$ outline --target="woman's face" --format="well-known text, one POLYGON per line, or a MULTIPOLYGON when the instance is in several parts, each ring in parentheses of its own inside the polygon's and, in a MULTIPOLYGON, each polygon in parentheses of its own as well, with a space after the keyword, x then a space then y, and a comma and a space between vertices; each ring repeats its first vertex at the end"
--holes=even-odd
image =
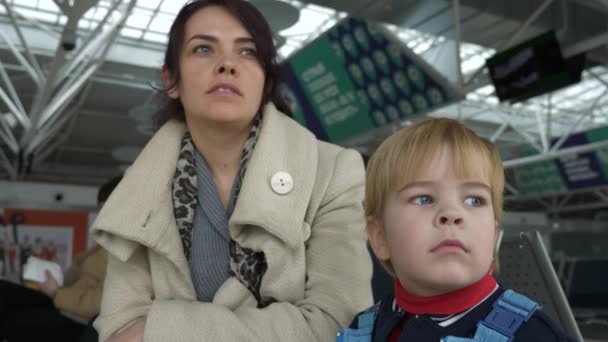
POLYGON ((199 121, 216 124, 227 123, 250 123, 260 106, 265 80, 264 72, 256 57, 256 46, 250 34, 237 19, 221 6, 209 6, 192 15, 186 24, 184 41, 180 59, 181 80, 169 93, 170 98, 181 100, 188 122, 199 121))

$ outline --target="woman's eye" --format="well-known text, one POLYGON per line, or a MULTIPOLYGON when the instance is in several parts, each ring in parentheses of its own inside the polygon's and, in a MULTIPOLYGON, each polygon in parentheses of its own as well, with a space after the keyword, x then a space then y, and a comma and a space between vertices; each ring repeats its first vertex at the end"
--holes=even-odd
POLYGON ((241 55, 248 56, 256 56, 257 54, 255 49, 251 48, 246 48, 241 51, 241 55))
POLYGON ((207 54, 211 52, 212 51, 210 47, 205 45, 199 45, 201 46, 196 46, 193 50, 194 53, 198 53, 207 54))
POLYGON ((465 199, 465 203, 474 207, 478 207, 482 206, 484 202, 482 198, 474 196, 470 196, 472 197, 468 197, 465 199))
POLYGON ((410 199, 410 203, 412 203, 418 205, 427 205, 433 203, 433 200, 431 196, 427 195, 418 195, 420 196, 415 196, 410 199))

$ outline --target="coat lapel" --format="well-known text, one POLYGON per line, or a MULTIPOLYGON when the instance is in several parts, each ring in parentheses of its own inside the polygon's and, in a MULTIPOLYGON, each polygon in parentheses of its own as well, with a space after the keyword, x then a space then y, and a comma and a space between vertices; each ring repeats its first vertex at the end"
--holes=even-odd
POLYGON ((153 137, 130 168, 126 172, 121 183, 112 194, 97 217, 93 225, 93 233, 99 243, 111 253, 123 261, 128 259, 138 244, 154 249, 164 254, 178 264, 186 263, 175 222, 172 203, 171 186, 180 149, 181 141, 185 132, 185 125, 176 121, 170 121, 161 128, 153 137), (173 234, 165 234, 168 228, 175 230, 173 234), (173 240, 177 240, 177 249, 173 240))
POLYGON ((259 226, 278 238, 292 248, 302 241, 302 225, 316 177, 318 157, 317 141, 313 134, 285 115, 277 111, 274 105, 270 104, 265 107, 263 122, 257 144, 254 150, 244 177, 241 190, 232 216, 230 220, 230 231, 232 238, 238 241, 238 236, 247 225, 259 226), (271 184, 271 177, 280 171, 289 173, 293 179, 293 188, 289 193, 281 195, 273 191, 271 184))

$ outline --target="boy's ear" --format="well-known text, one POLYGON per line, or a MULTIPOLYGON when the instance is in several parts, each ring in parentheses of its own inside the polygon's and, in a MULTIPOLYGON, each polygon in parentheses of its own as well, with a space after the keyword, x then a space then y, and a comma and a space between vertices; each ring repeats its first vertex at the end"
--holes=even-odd
POLYGON ((500 226, 498 221, 495 221, 494 237, 495 249, 496 250, 498 250, 499 246, 499 241, 501 237, 501 231, 500 226))
POLYGON ((386 235, 384 228, 379 220, 372 216, 367 217, 367 223, 366 228, 369 242, 377 258, 382 261, 387 261, 390 259, 390 255, 386 235))
POLYGON ((177 85, 173 83, 173 78, 170 73, 166 65, 163 65, 162 69, 161 70, 161 77, 163 82, 164 88, 166 91, 168 96, 173 99, 178 99, 179 97, 179 91, 177 85))

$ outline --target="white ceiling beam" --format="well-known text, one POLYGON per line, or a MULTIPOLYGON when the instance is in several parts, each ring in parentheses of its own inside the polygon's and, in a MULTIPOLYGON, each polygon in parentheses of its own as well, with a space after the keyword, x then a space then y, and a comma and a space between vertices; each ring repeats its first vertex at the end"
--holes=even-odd
POLYGON ((575 44, 566 48, 562 52, 564 57, 566 58, 577 55, 579 54, 607 44, 608 44, 608 32, 604 32, 582 41, 575 44))
POLYGON ((508 124, 514 131, 524 138, 527 143, 539 152, 543 151, 542 147, 535 141, 535 139, 526 132, 522 130, 515 126, 510 117, 510 116, 505 115, 501 112, 498 116, 502 119, 504 123, 508 124))
MULTIPOLYGON (((77 39, 76 31, 78 23, 85 12, 95 4, 97 0, 84 0, 69 2, 66 0, 53 0, 67 17, 67 22, 64 27, 60 41, 56 49, 55 57, 52 62, 48 76, 45 82, 39 88, 31 107, 30 116, 33 128, 27 131, 22 140, 20 145, 25 146, 30 142, 33 136, 40 125, 39 122, 42 116, 41 113, 47 113, 49 108, 43 108, 53 101, 51 98, 56 90, 56 85, 60 70, 66 61, 66 49, 69 44, 75 44, 77 39)), ((59 94, 62 98, 64 94, 59 94)))
MULTIPOLYGON (((80 75, 72 83, 64 85, 40 115, 40 119, 35 130, 38 130, 44 126, 48 120, 49 120, 54 116, 60 114, 59 108, 70 102, 80 89, 81 87, 96 70, 96 66, 91 66, 85 73, 80 75)), ((28 147, 29 152, 34 148, 28 147)))
POLYGON ((109 8, 105 16, 87 38, 87 39, 82 46, 78 47, 77 51, 73 54, 73 58, 64 65, 59 73, 59 76, 54 86, 71 74, 75 67, 82 62, 84 58, 90 55, 91 51, 95 54, 94 49, 100 47, 108 38, 112 29, 108 30, 101 34, 103 27, 109 20, 116 9, 117 9, 121 1, 116 1, 111 8, 109 8))
POLYGON ((549 145, 548 140, 546 134, 546 130, 542 123, 541 114, 539 111, 535 111, 535 115, 537 123, 538 132, 541 139, 541 141, 543 152, 547 152, 549 148, 549 145))
POLYGON ((72 121, 77 116, 90 92, 90 83, 88 83, 80 94, 79 98, 75 103, 71 104, 69 110, 61 115, 56 116, 51 120, 47 121, 47 124, 40 129, 30 145, 29 148, 33 151, 42 147, 44 148, 49 139, 57 135, 61 130, 63 134, 69 135, 71 130, 67 130, 63 129, 67 122, 72 121))
POLYGON ((460 12, 461 8, 460 4, 460 0, 453 0, 453 16, 454 20, 455 42, 455 50, 458 85, 461 89, 464 85, 464 79, 462 71, 461 50, 462 37, 461 36, 461 28, 460 21, 461 17, 460 12))
POLYGON ((519 192, 516 187, 515 187, 509 183, 505 181, 504 185, 507 190, 511 192, 511 194, 515 196, 519 194, 519 192))
POLYGON ((15 180, 17 175, 15 168, 13 166, 3 150, 1 148, 0 151, 0 167, 6 171, 9 175, 10 179, 15 180))
POLYGON ((18 122, 22 124, 24 128, 30 128, 30 125, 29 120, 25 115, 25 114, 20 112, 19 108, 14 104, 10 98, 6 93, 3 88, 0 88, 0 100, 2 100, 8 108, 10 112, 14 115, 18 122))
POLYGON ((6 10, 15 31, 25 51, 29 61, 34 69, 41 79, 43 79, 43 74, 42 70, 40 66, 28 45, 26 40, 20 27, 17 22, 16 18, 11 6, 8 4, 7 0, 1 0, 6 10))
POLYGON ((608 87, 602 93, 602 94, 597 97, 591 106, 587 111, 587 112, 580 115, 576 123, 570 127, 568 131, 560 137, 558 141, 550 148, 550 152, 554 152, 557 151, 571 134, 580 128, 583 122, 593 116, 593 113, 596 108, 599 101, 602 98, 608 93, 608 87))
POLYGON ((503 123, 496 131, 491 137, 490 140, 492 143, 496 142, 499 137, 503 134, 508 127, 509 126, 507 123, 503 123))
POLYGON ((34 68, 21 53, 17 48, 11 38, 4 32, 0 30, 0 36, 7 44, 9 48, 17 60, 23 65, 30 76, 35 83, 40 86, 44 80, 43 80, 42 76, 38 74, 34 68))
POLYGON ((10 150, 13 154, 17 154, 19 147, 17 141, 11 128, 7 122, 7 119, 4 117, 5 113, 0 113, 0 140, 4 142, 8 146, 10 150))
POLYGON ((5 69, 2 61, 0 59, 0 78, 4 83, 7 89, 11 99, 20 112, 21 113, 25 114, 25 110, 12 82, 5 69))
MULTIPOLYGON (((88 56, 88 61, 82 64, 72 72, 75 76, 63 83, 61 87, 50 100, 46 106, 38 115, 37 120, 33 119, 33 127, 25 135, 21 142, 22 147, 27 154, 32 153, 36 150, 49 139, 49 130, 43 130, 49 120, 60 120, 55 116, 64 116, 63 109, 74 97, 80 91, 82 86, 99 68, 103 63, 112 44, 115 40, 117 36, 136 3, 136 0, 130 0, 128 4, 122 12, 121 18, 117 21, 107 30, 99 44, 98 48, 100 55, 88 56)), ((51 85, 59 78, 60 61, 64 58, 62 57, 54 60, 52 70, 47 83, 51 85)), ((54 87, 46 87, 43 94, 37 97, 37 101, 35 105, 44 103, 50 96, 50 91, 54 87)), ((64 50, 58 46, 58 53, 64 55, 64 50)), ((67 122, 62 118, 61 123, 67 122)), ((69 18, 68 23, 74 18, 69 18)), ((80 12, 73 12, 77 14, 80 12)))
MULTIPOLYGON (((55 28, 46 24, 44 24, 37 20, 21 13, 20 9, 16 8, 14 8, 14 13, 23 20, 33 26, 45 32, 50 35, 50 36, 55 38, 59 38, 60 34, 55 28)), ((21 27, 25 27, 24 26, 21 22, 20 25, 21 27)))
POLYGON ((599 142, 591 143, 567 148, 556 151, 550 151, 546 153, 541 153, 536 155, 525 157, 509 160, 503 162, 503 166, 505 169, 519 166, 536 162, 550 160, 558 158, 566 155, 577 154, 602 148, 608 147, 608 141, 601 141, 599 142))

